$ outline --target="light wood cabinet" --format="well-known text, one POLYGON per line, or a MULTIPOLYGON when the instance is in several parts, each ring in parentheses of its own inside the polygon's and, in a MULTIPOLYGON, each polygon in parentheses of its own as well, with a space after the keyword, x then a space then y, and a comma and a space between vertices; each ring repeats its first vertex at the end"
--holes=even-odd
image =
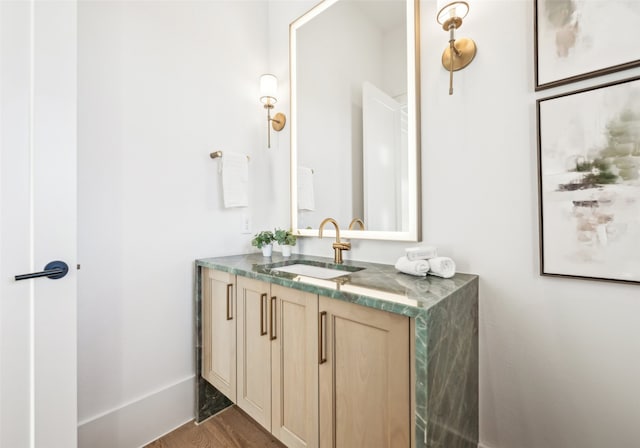
POLYGON ((290 448, 316 448, 318 444, 318 301, 317 295, 275 285, 271 285, 271 293, 274 307, 269 311, 273 312, 275 333, 272 342, 272 434, 290 448))
POLYGON ((236 402, 236 333, 235 276, 224 272, 203 268, 202 273, 202 368, 201 375, 205 379, 232 401, 236 402))
POLYGON ((379 448, 397 448, 410 446, 410 422, 409 319, 401 316, 320 296, 319 301, 320 329, 320 354, 319 377, 320 405, 320 448, 351 448, 356 447, 379 448))
POLYGON ((237 405, 267 430, 271 431, 271 344, 269 330, 270 287, 268 283, 238 276, 237 302, 238 306, 237 346, 237 405))
POLYGON ((289 448, 398 448, 410 446, 411 413, 410 408, 410 375, 409 318, 248 278, 203 268, 202 302, 203 352, 202 376, 289 448))
POLYGON ((307 293, 238 276, 237 372, 238 376, 237 405, 290 448, 316 448, 318 443, 317 340, 317 295, 307 293))

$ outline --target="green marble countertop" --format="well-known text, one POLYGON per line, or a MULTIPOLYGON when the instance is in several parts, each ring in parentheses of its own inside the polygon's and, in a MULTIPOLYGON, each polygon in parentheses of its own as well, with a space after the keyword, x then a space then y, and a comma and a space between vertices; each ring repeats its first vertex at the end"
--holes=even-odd
POLYGON ((325 280, 279 271, 272 271, 269 265, 288 264, 297 260, 303 260, 308 264, 321 265, 327 263, 333 264, 333 259, 329 258, 295 254, 285 258, 276 253, 271 257, 265 257, 258 253, 195 260, 197 266, 211 268, 296 289, 411 317, 416 317, 478 277, 474 275, 458 273, 450 279, 443 279, 435 276, 417 277, 398 272, 393 266, 389 265, 349 260, 344 262, 342 266, 346 271, 351 267, 358 267, 363 269, 338 278, 325 280))

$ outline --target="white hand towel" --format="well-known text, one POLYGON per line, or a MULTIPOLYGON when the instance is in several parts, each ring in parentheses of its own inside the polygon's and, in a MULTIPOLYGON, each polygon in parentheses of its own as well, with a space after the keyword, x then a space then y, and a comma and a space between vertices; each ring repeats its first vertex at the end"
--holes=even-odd
POLYGON ((436 258, 429 259, 430 270, 428 274, 438 276, 444 278, 449 278, 454 276, 456 268, 454 261, 450 258, 446 257, 436 257, 436 258))
POLYGON ((426 260, 437 257, 437 251, 436 247, 432 246, 423 246, 419 247, 405 248, 406 256, 410 261, 418 260, 423 259, 421 260, 426 260))
POLYGON ((225 151, 222 159, 222 180, 224 204, 225 208, 240 207, 248 207, 248 160, 246 155, 225 151))
POLYGON ((419 260, 411 261, 406 258, 408 257, 400 257, 397 261, 395 265, 396 269, 407 274, 418 276, 425 276, 430 268, 429 262, 425 260, 419 260))
POLYGON ((315 210, 314 186, 313 179, 314 174, 312 169, 306 167, 298 166, 298 173, 297 187, 298 199, 298 210, 307 210, 311 211, 315 210))

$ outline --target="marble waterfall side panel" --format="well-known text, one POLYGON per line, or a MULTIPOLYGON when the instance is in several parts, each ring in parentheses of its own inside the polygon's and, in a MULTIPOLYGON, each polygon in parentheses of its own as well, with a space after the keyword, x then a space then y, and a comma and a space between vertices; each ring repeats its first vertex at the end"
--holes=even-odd
POLYGON ((427 327, 427 362, 428 378, 426 391, 427 395, 427 436, 429 448, 477 448, 479 436, 479 403, 478 322, 478 280, 477 278, 450 297, 428 310, 427 327))

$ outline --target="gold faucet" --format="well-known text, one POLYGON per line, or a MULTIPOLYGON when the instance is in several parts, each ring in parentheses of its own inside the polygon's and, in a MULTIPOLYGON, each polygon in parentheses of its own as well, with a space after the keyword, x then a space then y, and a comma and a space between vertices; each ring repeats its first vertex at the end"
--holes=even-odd
POLYGON ((360 227, 360 230, 365 230, 365 226, 363 220, 359 218, 354 218, 350 223, 348 229, 349 230, 353 230, 353 229, 357 223, 360 227))
POLYGON ((329 222, 333 224, 336 230, 336 240, 332 246, 334 250, 334 261, 337 265, 343 263, 342 252, 344 250, 351 250, 351 243, 345 242, 340 242, 340 231, 339 226, 335 219, 331 218, 325 218, 321 223, 319 227, 319 237, 321 238, 323 233, 323 229, 325 225, 329 222))

